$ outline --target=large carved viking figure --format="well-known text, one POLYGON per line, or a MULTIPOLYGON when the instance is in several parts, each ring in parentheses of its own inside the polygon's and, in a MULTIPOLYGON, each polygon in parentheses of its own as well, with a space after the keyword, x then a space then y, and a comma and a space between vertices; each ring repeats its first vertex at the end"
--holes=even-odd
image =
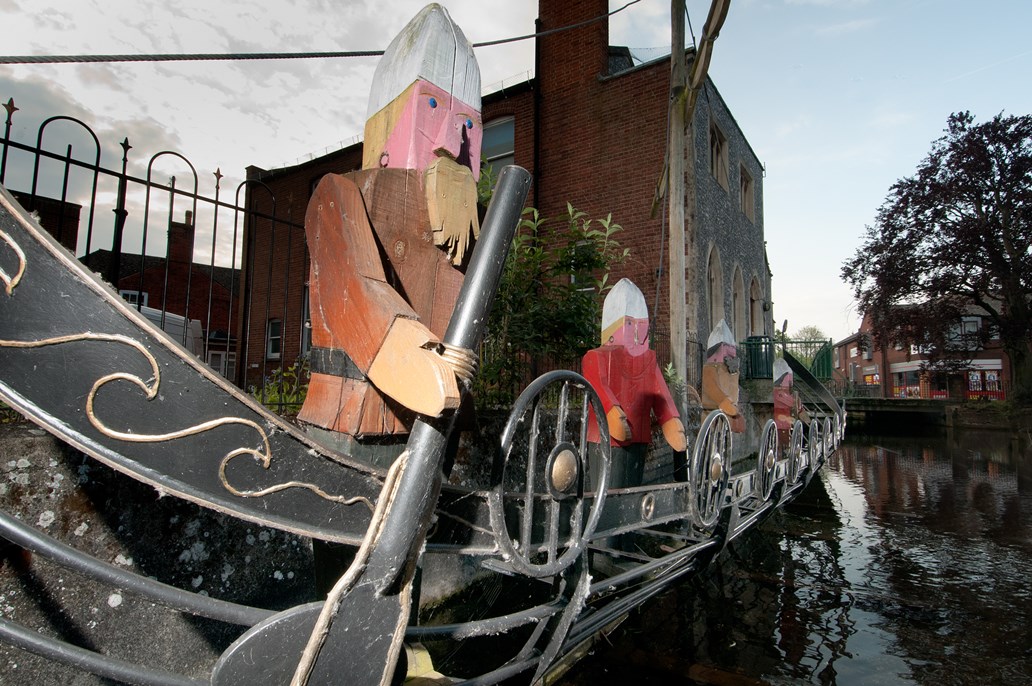
POLYGON ((444 8, 432 3, 422 10, 391 43, 375 71, 365 132, 363 168, 360 172, 323 177, 308 206, 305 228, 311 257, 310 292, 312 336, 312 380, 299 419, 317 427, 358 437, 407 433, 416 413, 433 416, 460 403, 457 378, 471 375, 474 358, 471 351, 444 348, 440 342, 447 327, 463 277, 460 270, 479 232, 476 192, 482 136, 479 70, 470 44, 444 8))
MULTIPOLYGON (((652 421, 654 416, 661 426, 665 440, 676 453, 686 451, 686 438, 678 411, 657 363, 655 352, 649 348, 649 318, 644 296, 630 280, 623 278, 615 285, 604 301, 602 319, 601 347, 588 351, 582 359, 582 373, 600 396, 613 446, 610 485, 614 487, 627 487, 641 485, 646 451, 652 439, 652 421)), ((600 439, 597 425, 593 422, 588 425, 588 440, 598 444, 600 439)))

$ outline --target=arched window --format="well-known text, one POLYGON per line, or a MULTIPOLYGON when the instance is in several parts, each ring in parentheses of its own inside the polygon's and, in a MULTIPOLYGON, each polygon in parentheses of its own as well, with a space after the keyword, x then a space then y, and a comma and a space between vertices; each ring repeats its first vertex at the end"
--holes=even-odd
MULTIPOLYGON (((709 256, 707 270, 707 280, 709 323, 710 332, 714 329, 719 321, 724 318, 724 291, 719 252, 716 247, 712 247, 709 256)), ((699 333, 708 337, 709 331, 699 333)))
POLYGON ((734 271, 732 293, 732 305, 733 331, 736 341, 740 342, 748 336, 748 323, 746 294, 743 276, 740 267, 736 265, 734 271))
POLYGON ((750 320, 751 324, 750 331, 750 335, 762 335, 765 333, 764 320, 763 297, 758 280, 754 277, 751 282, 750 289, 750 320))

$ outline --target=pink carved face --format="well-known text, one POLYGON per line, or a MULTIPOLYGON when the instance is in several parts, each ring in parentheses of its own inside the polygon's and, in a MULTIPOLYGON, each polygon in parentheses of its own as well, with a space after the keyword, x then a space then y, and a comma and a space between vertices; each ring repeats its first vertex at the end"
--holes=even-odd
POLYGON ((728 343, 721 343, 714 351, 707 355, 706 363, 715 364, 723 363, 737 356, 737 347, 728 343))
POLYGON ((388 136, 380 162, 382 167, 426 170, 437 158, 447 157, 470 169, 475 180, 479 178, 481 149, 483 132, 480 112, 433 84, 419 79, 408 92, 408 99, 395 125, 388 136))
POLYGON ((649 341, 649 318, 642 318, 624 317, 623 322, 613 333, 611 337, 612 344, 620 345, 626 348, 631 356, 637 356, 642 354, 648 349, 649 341))

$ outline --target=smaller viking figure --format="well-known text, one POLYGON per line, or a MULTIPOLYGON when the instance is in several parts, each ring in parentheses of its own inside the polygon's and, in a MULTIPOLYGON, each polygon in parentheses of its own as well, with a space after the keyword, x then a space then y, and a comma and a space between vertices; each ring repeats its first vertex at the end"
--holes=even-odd
POLYGON ((774 418, 777 428, 781 432, 786 432, 790 430, 794 420, 794 413, 796 402, 793 392, 793 374, 787 363, 781 358, 777 358, 773 365, 773 392, 774 418))
POLYGON ((416 415, 436 416, 459 405, 459 380, 470 378, 475 360, 472 351, 447 348, 441 344, 463 280, 462 268, 479 230, 476 189, 482 137, 479 70, 471 46, 445 9, 435 3, 425 7, 389 45, 377 67, 370 95, 361 171, 323 177, 311 198, 306 215, 306 232, 311 259, 310 292, 312 337, 312 380, 299 419, 332 437, 382 438, 407 434, 416 415))
MULTIPOLYGON (((686 449, 686 437, 678 411, 657 362, 655 352, 649 348, 649 319, 645 300, 639 289, 626 277, 617 283, 606 297, 603 305, 601 347, 588 351, 582 359, 582 372, 600 398, 606 417, 612 451, 611 487, 629 487, 641 485, 646 452, 652 437, 652 419, 654 415, 660 425, 665 439, 675 453, 683 453, 686 449)), ((593 422, 589 427, 588 440, 595 443, 601 441, 597 427, 593 422)))
POLYGON ((738 407, 739 393, 739 372, 740 362, 737 356, 737 346, 727 323, 722 319, 712 331, 707 341, 706 360, 702 372, 702 406, 704 410, 721 410, 727 415, 733 432, 740 433, 745 432, 745 421, 738 407))
POLYGON ((810 418, 802 404, 797 393, 793 389, 794 375, 786 361, 782 358, 777 358, 774 363, 773 370, 774 384, 773 388, 774 418, 779 432, 788 432, 796 419, 801 419, 805 424, 809 424, 810 418))

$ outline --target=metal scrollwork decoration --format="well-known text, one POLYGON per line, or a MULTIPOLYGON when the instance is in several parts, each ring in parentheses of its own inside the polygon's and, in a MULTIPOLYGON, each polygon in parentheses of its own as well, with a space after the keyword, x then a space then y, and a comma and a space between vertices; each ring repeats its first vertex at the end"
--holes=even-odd
POLYGON ((13 274, 9 274, 4 270, 0 268, 0 280, 4 285, 4 289, 7 295, 12 295, 25 271, 26 265, 26 257, 24 252, 21 248, 6 232, 0 231, 0 239, 9 246, 14 253, 17 259, 17 267, 13 274))
POLYGON ((759 452, 757 460, 757 480, 756 484, 758 497, 763 500, 769 499, 776 479, 776 473, 778 449, 778 433, 776 424, 772 418, 765 423, 761 437, 759 452))
POLYGON ((701 528, 713 527, 717 520, 724 502, 730 473, 732 438, 729 420, 722 411, 714 411, 708 415, 703 424, 692 452, 689 479, 693 489, 693 515, 697 526, 701 528))
POLYGON ((836 449, 836 436, 831 417, 827 417, 824 421, 823 430, 823 436, 824 440, 823 445, 823 451, 822 455, 825 459, 836 449))
POLYGON ((809 468, 813 468, 820 463, 821 458, 823 454, 823 441, 822 422, 819 417, 814 417, 809 426, 809 431, 807 445, 807 464, 809 468))
POLYGON ((253 428, 259 439, 259 448, 241 447, 231 451, 223 457, 219 465, 219 478, 223 487, 235 496, 249 498, 260 497, 291 488, 306 489, 327 500, 347 505, 361 503, 371 510, 373 506, 369 499, 361 496, 350 498, 332 495, 313 484, 296 481, 282 483, 258 490, 242 490, 235 487, 228 480, 226 470, 230 461, 242 455, 250 455, 265 470, 271 466, 273 457, 268 435, 262 427, 252 420, 230 416, 217 418, 174 431, 157 434, 137 433, 115 429, 99 417, 95 406, 97 394, 103 386, 116 381, 128 382, 143 391, 145 400, 151 401, 158 397, 161 384, 160 366, 152 353, 138 340, 119 334, 86 332, 30 341, 0 340, 0 348, 29 349, 80 342, 118 343, 136 349, 146 360, 152 375, 146 380, 135 374, 124 372, 114 372, 103 376, 94 382, 86 398, 86 415, 91 425, 106 437, 130 443, 161 443, 202 433, 224 426, 237 424, 253 428))
POLYGON ((492 528, 503 557, 518 572, 534 577, 551 576, 567 568, 583 551, 599 520, 609 479, 610 461, 609 435, 601 400, 582 376, 570 371, 555 371, 544 375, 529 385, 517 400, 504 429, 488 495, 492 528), (587 493, 589 449, 599 451, 598 461, 593 462, 595 493, 587 493), (601 440, 598 445, 587 442, 587 426, 590 421, 598 422, 601 440))

